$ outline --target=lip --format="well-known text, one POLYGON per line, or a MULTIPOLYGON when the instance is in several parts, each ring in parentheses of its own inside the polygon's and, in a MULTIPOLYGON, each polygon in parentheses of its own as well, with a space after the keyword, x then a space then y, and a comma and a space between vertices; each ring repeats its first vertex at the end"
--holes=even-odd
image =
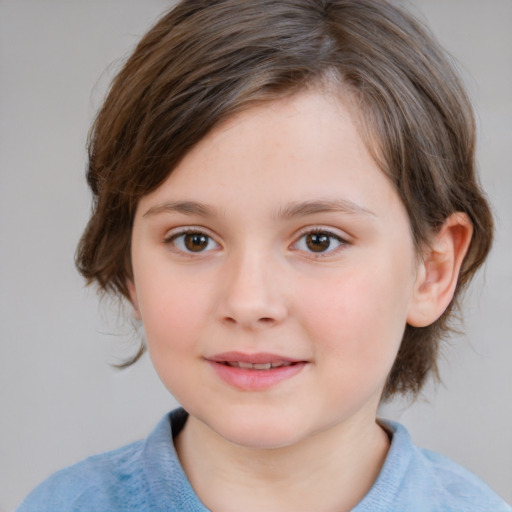
POLYGON ((286 363, 297 363, 304 360, 289 358, 289 357, 271 353, 258 353, 250 354, 234 351, 214 355, 214 356, 206 358, 210 361, 219 363, 232 362, 240 362, 256 364, 273 363, 277 363, 281 362, 286 363))
POLYGON ((275 386, 282 382, 294 377, 301 372, 308 363, 307 361, 288 357, 270 353, 260 353, 250 354, 239 352, 225 352, 227 353, 217 354, 206 359, 217 375, 227 384, 239 390, 246 391, 262 391, 275 386), (230 366, 225 363, 232 363, 239 362, 256 364, 273 363, 287 363, 287 365, 265 370, 251 369, 230 366))

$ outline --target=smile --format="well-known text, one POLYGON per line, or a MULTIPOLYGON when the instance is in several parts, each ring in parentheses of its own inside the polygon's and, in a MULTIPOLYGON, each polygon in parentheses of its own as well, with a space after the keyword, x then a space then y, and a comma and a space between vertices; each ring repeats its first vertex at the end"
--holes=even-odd
POLYGON ((231 361, 223 363, 231 367, 248 369, 253 370, 267 370, 289 366, 296 364, 296 363, 291 362, 253 363, 238 361, 231 361))
POLYGON ((308 361, 290 358, 268 353, 248 354, 237 352, 228 352, 211 357, 206 359, 214 371, 215 375, 231 387, 241 391, 265 391, 293 378, 301 373, 303 369, 309 365, 308 361))

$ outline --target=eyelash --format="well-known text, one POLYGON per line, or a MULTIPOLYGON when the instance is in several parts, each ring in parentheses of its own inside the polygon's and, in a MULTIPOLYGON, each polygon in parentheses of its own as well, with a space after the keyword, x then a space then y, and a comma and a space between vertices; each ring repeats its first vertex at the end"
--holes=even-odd
MULTIPOLYGON (((328 250, 316 252, 304 250, 305 253, 307 253, 309 258, 319 259, 328 257, 336 254, 349 244, 349 242, 339 235, 334 233, 328 229, 319 227, 315 228, 309 228, 303 231, 296 242, 292 246, 296 246, 307 237, 311 235, 325 235, 329 240, 328 250), (334 239, 339 245, 333 249, 329 249, 334 239)), ((302 249, 294 249, 298 251, 302 249)))
POLYGON ((220 245, 214 240, 214 238, 207 233, 203 229, 195 228, 190 228, 171 234, 165 237, 164 241, 165 245, 169 246, 173 251, 183 254, 192 256, 201 254, 208 251, 192 251, 184 249, 177 247, 176 242, 179 238, 184 237, 188 235, 195 235, 204 236, 208 241, 208 246, 212 242, 218 246, 220 245))
MULTIPOLYGON (((336 254, 350 243, 340 236, 327 229, 318 227, 316 228, 309 228, 301 232, 296 242, 291 245, 292 250, 301 250, 311 258, 317 259, 336 254), (312 235, 325 235, 329 240, 328 250, 315 252, 316 251, 295 248, 301 241, 312 235), (339 245, 333 249, 329 249, 334 239, 339 245)), ((165 245, 170 246, 173 251, 190 256, 203 254, 212 250, 206 250, 193 251, 178 247, 177 248, 176 241, 188 235, 195 235, 204 236, 207 240, 207 244, 206 249, 212 242, 218 247, 220 246, 211 235, 208 234, 204 229, 196 228, 186 228, 188 229, 173 233, 165 237, 164 241, 165 245)))

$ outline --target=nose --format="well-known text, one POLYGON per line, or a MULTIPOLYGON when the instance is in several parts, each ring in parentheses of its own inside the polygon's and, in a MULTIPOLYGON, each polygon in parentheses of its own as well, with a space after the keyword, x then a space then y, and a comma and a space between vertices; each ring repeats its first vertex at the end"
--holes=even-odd
POLYGON ((263 255, 247 254, 227 260, 221 287, 221 294, 219 302, 219 316, 222 322, 247 329, 252 330, 273 326, 281 323, 288 316, 288 306, 282 284, 282 278, 276 264, 272 262, 270 258, 263 255))

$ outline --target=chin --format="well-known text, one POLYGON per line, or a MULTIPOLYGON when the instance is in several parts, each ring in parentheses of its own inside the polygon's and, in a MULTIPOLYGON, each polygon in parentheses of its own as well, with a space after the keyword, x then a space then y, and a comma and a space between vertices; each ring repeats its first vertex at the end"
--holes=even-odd
POLYGON ((230 442, 237 445, 248 449, 261 450, 272 450, 279 449, 291 446, 301 440, 301 436, 297 436, 297 431, 293 434, 288 432, 278 432, 274 431, 270 428, 264 430, 254 431, 254 428, 248 431, 239 429, 235 432, 227 432, 223 437, 230 442))
POLYGON ((308 435, 302 430, 304 426, 289 418, 282 417, 276 418, 271 414, 258 416, 253 414, 243 416, 235 415, 231 417, 225 416, 212 423, 207 423, 209 427, 226 440, 234 444, 250 449, 254 449, 269 450, 283 448, 295 444, 308 435))

